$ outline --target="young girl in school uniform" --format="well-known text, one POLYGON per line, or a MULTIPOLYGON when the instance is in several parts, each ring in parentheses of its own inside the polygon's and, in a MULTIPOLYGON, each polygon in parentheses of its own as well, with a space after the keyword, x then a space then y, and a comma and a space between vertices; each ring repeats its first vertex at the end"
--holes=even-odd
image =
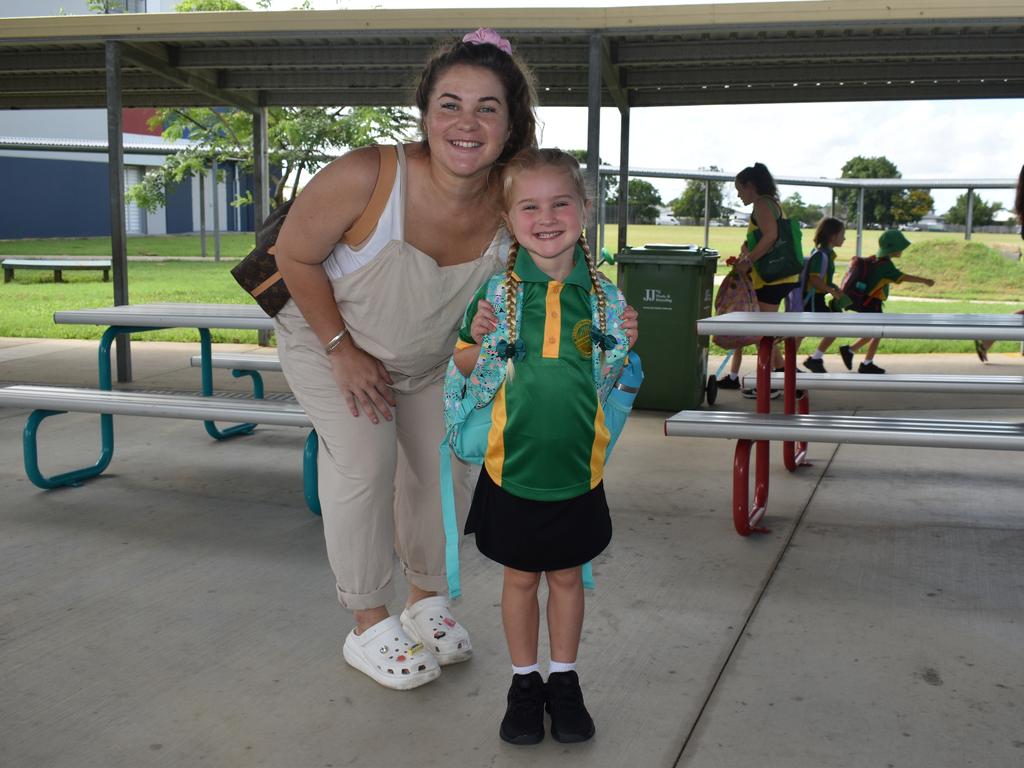
MULTIPOLYGON (((500 610, 514 673, 499 731, 500 738, 514 744, 535 744, 544 737, 544 708, 551 714, 551 735, 560 742, 584 742, 596 733, 575 670, 584 614, 581 566, 602 552, 611 540, 612 526, 602 481, 605 452, 610 437, 593 380, 591 344, 628 344, 636 339, 614 339, 592 327, 591 292, 596 290, 603 319, 606 295, 617 288, 598 273, 583 233, 588 205, 582 173, 573 156, 555 149, 528 149, 513 157, 502 172, 504 218, 513 236, 506 272, 510 285, 522 284, 521 320, 516 325, 516 290, 509 290, 506 301, 509 360, 505 379, 495 396, 487 449, 466 526, 483 554, 505 566, 500 610), (545 684, 538 667, 539 585, 543 574, 548 586, 549 674, 545 684)), ((456 346, 455 363, 465 376, 473 370, 484 336, 497 328, 496 318, 482 291, 470 303, 456 346)))
MULTIPOLYGON (((834 281, 835 267, 835 249, 842 246, 845 241, 845 224, 839 219, 828 217, 821 220, 816 229, 814 239, 815 248, 811 252, 806 269, 806 281, 802 287, 802 295, 803 305, 800 310, 806 312, 830 312, 825 296, 830 295, 839 301, 844 295, 834 281)), ((817 373, 826 373, 823 357, 835 339, 831 338, 822 338, 816 350, 804 362, 804 367, 809 371, 817 373)))

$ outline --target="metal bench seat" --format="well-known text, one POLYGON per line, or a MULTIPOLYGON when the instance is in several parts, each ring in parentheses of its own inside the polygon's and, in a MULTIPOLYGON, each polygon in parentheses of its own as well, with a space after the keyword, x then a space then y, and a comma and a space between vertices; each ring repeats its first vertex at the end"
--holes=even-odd
MULTIPOLYGON (((994 394, 1024 394, 1024 376, 936 374, 894 374, 874 375, 854 373, 796 373, 796 385, 798 389, 815 390, 912 391, 928 392, 994 394)), ((756 387, 756 374, 747 374, 742 377, 741 385, 745 388, 756 387)), ((781 388, 784 384, 784 373, 771 373, 771 386, 781 388)))
POLYGON ((664 422, 666 436, 727 438, 737 440, 733 464, 733 520, 736 531, 743 536, 769 530, 758 525, 766 512, 769 486, 769 440, 783 441, 783 446, 811 442, 1001 450, 1024 450, 1024 424, 1009 422, 813 414, 766 414, 743 412, 688 410, 677 413, 664 422), (753 505, 749 501, 750 452, 755 442, 757 446, 753 505))
POLYGON ((29 385, 0 386, 0 406, 32 409, 23 433, 24 462, 27 475, 36 486, 47 489, 78 484, 103 472, 109 464, 113 454, 113 415, 187 419, 206 421, 222 420, 271 425, 300 427, 310 429, 305 445, 303 457, 304 491, 307 504, 314 513, 319 514, 320 508, 317 487, 317 436, 308 417, 299 405, 288 402, 187 395, 29 385), (95 413, 101 416, 101 450, 99 459, 94 465, 48 477, 44 476, 39 468, 37 436, 39 425, 45 418, 68 412, 95 413))
MULTIPOLYGON (((218 368, 263 371, 273 371, 280 372, 282 368, 278 355, 274 353, 216 353, 211 355, 211 367, 218 368)), ((202 367, 202 355, 195 355, 190 358, 191 367, 202 367)))
POLYGON ((665 421, 665 435, 672 436, 710 437, 753 440, 842 443, 1007 450, 1024 450, 1024 424, 1008 422, 984 422, 956 420, 814 414, 810 415, 762 414, 743 412, 692 410, 677 413, 665 421))
POLYGON ((62 270, 103 270, 103 281, 109 281, 109 273, 111 269, 111 259, 12 259, 3 259, 0 263, 4 271, 4 283, 13 281, 15 269, 37 269, 54 271, 54 282, 63 282, 62 270))

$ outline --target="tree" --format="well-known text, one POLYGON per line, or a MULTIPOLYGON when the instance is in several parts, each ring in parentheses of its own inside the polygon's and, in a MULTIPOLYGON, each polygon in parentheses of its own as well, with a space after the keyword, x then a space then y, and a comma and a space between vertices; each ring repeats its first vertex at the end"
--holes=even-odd
MULTIPOLYGON (((864 223, 887 226, 918 220, 929 212, 933 204, 929 190, 883 189, 865 189, 864 194, 864 223)), ((843 165, 841 178, 902 178, 897 166, 884 156, 874 157, 856 156, 843 165)), ((859 189, 844 189, 837 192, 837 200, 848 212, 849 217, 854 220, 858 217, 858 203, 859 189)))
POLYGON ((95 13, 102 14, 119 13, 125 11, 125 0, 88 0, 87 5, 88 9, 95 13))
MULTIPOLYGON (((628 223, 643 224, 653 224, 657 219, 659 208, 663 203, 659 193, 653 185, 642 179, 630 179, 628 185, 628 223)), ((616 197, 609 200, 609 204, 619 204, 619 195, 616 191, 616 197)))
MULTIPOLYGON (((841 178, 900 178, 901 174, 893 163, 883 156, 871 157, 855 156, 842 167, 841 178)), ((899 196, 899 190, 879 189, 866 189, 864 193, 864 224, 887 224, 892 222, 891 212, 895 198, 899 196)), ((837 192, 837 199, 847 210, 851 219, 856 220, 858 213, 858 201, 859 189, 842 189, 837 192)))
MULTIPOLYGON (((320 107, 310 108, 273 107, 268 110, 268 139, 272 194, 275 207, 283 202, 288 188, 293 198, 304 180, 344 149, 363 146, 380 141, 399 141, 405 139, 415 123, 411 115, 402 108, 341 107, 333 108, 320 107)), ((163 126, 162 136, 169 142, 187 138, 191 143, 187 149, 169 157, 163 165, 147 172, 141 183, 129 188, 126 197, 150 212, 166 204, 166 191, 184 180, 204 173, 214 163, 238 162, 242 170, 251 172, 254 166, 252 139, 252 116, 247 112, 234 109, 187 108, 159 110, 150 122, 151 126, 163 126)), ((235 206, 252 203, 250 194, 231 201, 235 206)))
MULTIPOLYGON (((972 226, 986 225, 994 223, 994 214, 1003 209, 1003 204, 999 202, 986 203, 981 197, 975 194, 972 212, 972 226)), ((967 192, 959 196, 954 204, 945 215, 945 222, 956 225, 965 225, 967 218, 967 192)))
MULTIPOLYGON (((701 180, 692 179, 687 182, 686 187, 680 197, 670 202, 673 215, 678 218, 692 218, 702 221, 705 213, 705 183, 710 184, 710 193, 708 201, 708 216, 713 219, 721 217, 722 213, 724 182, 705 182, 701 180)), ((722 170, 715 166, 708 167, 700 170, 719 171, 722 170)))
POLYGON ((174 8, 175 12, 216 11, 247 11, 249 9, 237 0, 181 0, 174 8))
POLYGON ((823 207, 811 204, 805 204, 799 192, 795 192, 780 202, 788 218, 795 219, 807 225, 816 225, 824 215, 824 211, 823 207))
POLYGON ((919 189, 906 191, 897 201, 892 211, 894 223, 899 224, 909 223, 918 221, 934 208, 934 199, 931 195, 929 190, 919 189))

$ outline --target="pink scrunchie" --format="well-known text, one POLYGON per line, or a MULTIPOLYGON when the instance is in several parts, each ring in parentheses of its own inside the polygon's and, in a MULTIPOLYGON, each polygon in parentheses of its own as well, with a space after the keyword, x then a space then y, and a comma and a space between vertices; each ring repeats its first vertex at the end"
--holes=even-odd
POLYGON ((497 31, 492 28, 480 28, 472 32, 468 33, 462 38, 462 42, 476 45, 485 44, 489 44, 494 46, 508 55, 512 55, 512 47, 509 41, 501 36, 497 31))

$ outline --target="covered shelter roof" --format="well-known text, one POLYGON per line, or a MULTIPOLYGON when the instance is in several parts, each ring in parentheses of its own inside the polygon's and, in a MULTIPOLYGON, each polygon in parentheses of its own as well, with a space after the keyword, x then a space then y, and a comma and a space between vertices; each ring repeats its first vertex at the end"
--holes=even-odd
POLYGON ((814 0, 810 2, 745 3, 617 8, 529 8, 525 9, 324 11, 131 14, 0 19, 0 108, 106 107, 105 43, 118 40, 123 46, 121 97, 123 106, 407 105, 420 68, 436 44, 476 26, 493 26, 506 35, 537 75, 540 101, 544 106, 587 106, 592 36, 600 36, 602 64, 601 104, 623 108, 695 104, 1024 97, 1024 9, 1019 0, 930 0, 814 0))

